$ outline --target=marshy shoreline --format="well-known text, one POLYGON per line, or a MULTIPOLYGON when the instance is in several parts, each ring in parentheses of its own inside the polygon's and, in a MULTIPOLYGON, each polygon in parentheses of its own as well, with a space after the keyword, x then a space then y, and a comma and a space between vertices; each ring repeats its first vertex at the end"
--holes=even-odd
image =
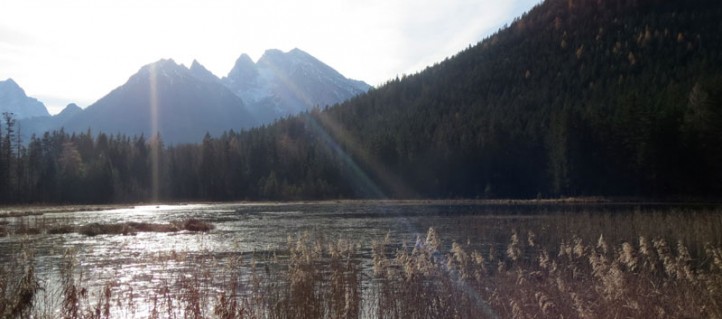
MULTIPOLYGON (((29 245, 8 253, 0 278, 0 317, 71 318, 529 318, 583 317, 588 318, 630 317, 722 317, 722 236, 722 209, 713 205, 695 205, 678 208, 666 206, 613 205, 615 210, 606 210, 604 204, 570 204, 538 205, 527 202, 521 212, 533 212, 531 216, 503 210, 517 207, 511 204, 485 201, 478 205, 484 214, 453 211, 474 206, 467 201, 357 201, 347 202, 251 204, 253 214, 204 221, 217 227, 203 231, 182 230, 183 236, 166 236, 161 233, 183 228, 181 222, 126 221, 115 223, 90 223, 58 230, 54 237, 72 243, 60 259, 45 259, 29 245), (285 223, 296 223, 326 208, 325 222, 386 219, 398 223, 431 219, 448 223, 424 222, 416 235, 391 231, 361 239, 342 235, 330 236, 322 230, 288 233, 286 243, 267 251, 240 251, 234 245, 190 247, 167 246, 175 241, 194 239, 201 243, 239 238, 226 223, 277 223, 283 215, 294 216, 285 223), (153 236, 159 236, 163 250, 128 250, 125 245, 142 245, 153 236), (111 272, 99 272, 88 262, 99 254, 113 256, 105 262, 111 272), (99 250, 78 245, 96 240, 120 245, 117 249, 99 250), (120 262, 134 262, 140 266, 128 268, 120 262), (342 212, 356 206, 364 206, 349 214, 342 212), (391 210, 374 211, 376 207, 392 206, 391 210), (260 220, 256 212, 269 210, 260 220), (436 214, 438 206, 449 213, 436 214), (53 273, 41 275, 40 267, 53 273), (212 247, 230 248, 219 252, 212 247), (450 230, 463 232, 451 236, 450 230)), ((18 217, 48 223, 44 231, 29 238, 36 241, 64 222, 49 215, 18 217)), ((222 206, 231 217, 247 206, 222 206)), ((188 216, 212 216, 217 210, 210 209, 208 214, 188 216)), ((165 221, 181 215, 169 214, 165 221)), ((149 208, 149 214, 163 214, 149 208)), ((251 241, 262 238, 242 237, 251 241)))

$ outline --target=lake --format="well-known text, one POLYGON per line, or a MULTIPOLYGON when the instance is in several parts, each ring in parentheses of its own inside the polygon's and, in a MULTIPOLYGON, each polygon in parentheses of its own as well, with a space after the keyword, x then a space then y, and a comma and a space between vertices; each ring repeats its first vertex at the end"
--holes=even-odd
MULTIPOLYGON (((0 239, 0 262, 8 269, 18 268, 24 263, 32 263, 38 278, 45 288, 46 302, 39 302, 46 313, 55 314, 63 302, 51 299, 63 294, 63 280, 60 274, 63 262, 72 259, 74 275, 90 293, 88 300, 97 300, 101 290, 109 283, 114 295, 135 298, 132 316, 147 317, 152 309, 147 299, 163 285, 172 286, 179 276, 204 270, 210 279, 201 286, 215 293, 222 290, 214 282, 216 275, 226 273, 231 266, 240 269, 264 267, 267 273, 281 271, 289 258, 289 249, 303 234, 327 244, 348 239, 354 246, 353 258, 365 278, 371 278, 372 258, 372 243, 389 236, 389 255, 403 247, 413 247, 426 240, 427 232, 432 226, 442 239, 442 253, 450 250, 452 242, 463 243, 467 249, 488 251, 503 256, 513 234, 517 234, 531 243, 524 252, 530 260, 541 249, 558 255, 560 243, 575 238, 593 244, 601 236, 612 244, 638 241, 639 236, 666 238, 671 242, 683 241, 693 254, 701 253, 706 242, 721 243, 719 209, 714 205, 690 205, 642 203, 572 203, 537 201, 510 202, 500 201, 481 202, 473 201, 342 201, 338 202, 157 205, 138 206, 100 210, 58 212, 32 216, 2 218, 4 227, 10 234, 0 239), (133 222, 164 224, 191 219, 205 221, 215 226, 209 232, 138 232, 132 235, 106 235, 88 236, 76 233, 47 234, 42 230, 52 225, 119 224, 133 222), (12 229, 39 229, 23 235, 12 235, 12 229), (17 256, 20 251, 31 255, 24 261, 17 256)), ((131 314, 116 309, 112 313, 123 318, 131 314)))

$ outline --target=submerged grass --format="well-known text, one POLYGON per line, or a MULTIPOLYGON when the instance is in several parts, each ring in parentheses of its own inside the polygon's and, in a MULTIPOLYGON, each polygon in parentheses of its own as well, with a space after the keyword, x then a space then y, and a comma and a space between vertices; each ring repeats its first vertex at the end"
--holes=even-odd
POLYGON ((176 232, 184 230, 192 232, 207 232, 214 229, 214 225, 208 222, 196 219, 190 219, 163 224, 159 223, 135 222, 129 222, 110 224, 91 223, 79 226, 53 220, 49 222, 45 219, 36 219, 30 222, 22 222, 12 227, 5 225, 0 225, 0 237, 11 235, 38 235, 43 234, 56 235, 76 233, 88 236, 107 235, 133 235, 140 232, 176 232))
POLYGON ((103 234, 120 235, 132 235, 141 232, 175 232, 183 230, 194 232, 206 232, 215 228, 211 223, 195 219, 189 219, 187 220, 165 224, 138 222, 132 222, 113 224, 103 224, 93 223, 75 228, 69 228, 66 226, 60 226, 60 229, 56 228, 49 229, 47 233, 60 233, 64 230, 70 230, 88 236, 95 236, 103 234))
MULTIPOLYGON (((574 221, 557 219, 546 220, 544 227, 534 224, 501 225, 504 229, 486 237, 490 241, 446 240, 436 228, 428 228, 425 234, 399 242, 390 234, 371 243, 324 239, 320 234, 305 234, 289 238, 285 249, 270 256, 234 256, 218 261, 209 251, 206 256, 175 252, 153 255, 156 263, 187 265, 186 269, 158 280, 151 292, 136 294, 132 285, 122 290, 118 279, 110 279, 100 286, 87 286, 76 253, 68 252, 59 267, 62 288, 54 295, 35 276, 31 254, 22 252, 23 261, 0 271, 0 317, 75 318, 457 318, 722 318, 722 243, 719 210, 694 215, 668 214, 588 215, 574 221), (672 227, 677 231, 663 232, 672 227)), ((193 221, 174 227, 202 227, 193 221)), ((123 225, 139 230, 151 225, 123 225)))

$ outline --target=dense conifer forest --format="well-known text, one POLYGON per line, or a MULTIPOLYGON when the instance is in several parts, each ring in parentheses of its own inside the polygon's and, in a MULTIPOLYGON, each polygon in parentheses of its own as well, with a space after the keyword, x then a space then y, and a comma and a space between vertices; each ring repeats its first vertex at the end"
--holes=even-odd
POLYGON ((722 2, 699 0, 687 1, 639 0, 635 1, 547 0, 487 39, 419 73, 398 78, 340 105, 317 109, 258 128, 214 137, 207 135, 200 145, 163 145, 162 136, 132 137, 93 132, 78 134, 51 132, 27 141, 18 140, 17 126, 8 114, 0 124, 0 199, 6 203, 56 203, 129 202, 159 200, 268 200, 363 198, 522 198, 576 196, 634 196, 652 198, 718 198, 722 193, 722 44, 722 2))

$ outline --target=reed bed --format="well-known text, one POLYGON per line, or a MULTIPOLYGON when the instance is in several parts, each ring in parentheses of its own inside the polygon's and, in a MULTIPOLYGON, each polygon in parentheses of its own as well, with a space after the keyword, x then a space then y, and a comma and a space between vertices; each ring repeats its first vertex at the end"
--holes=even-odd
POLYGON ((182 270, 155 282, 152 290, 141 293, 112 279, 91 287, 73 251, 68 252, 59 267, 60 287, 51 290, 35 273, 32 253, 18 252, 19 262, 0 271, 0 317, 69 318, 550 318, 722 318, 722 241, 719 237, 720 215, 716 210, 695 215, 667 214, 587 215, 576 221, 552 218, 541 225, 534 222, 495 226, 505 228, 492 235, 477 236, 488 240, 448 240, 433 226, 423 234, 400 241, 391 233, 370 243, 357 243, 351 240, 325 238, 320 234, 303 234, 289 238, 285 249, 268 255, 236 255, 219 259, 210 252, 203 254, 174 252, 150 255, 154 263, 186 266, 182 270))

